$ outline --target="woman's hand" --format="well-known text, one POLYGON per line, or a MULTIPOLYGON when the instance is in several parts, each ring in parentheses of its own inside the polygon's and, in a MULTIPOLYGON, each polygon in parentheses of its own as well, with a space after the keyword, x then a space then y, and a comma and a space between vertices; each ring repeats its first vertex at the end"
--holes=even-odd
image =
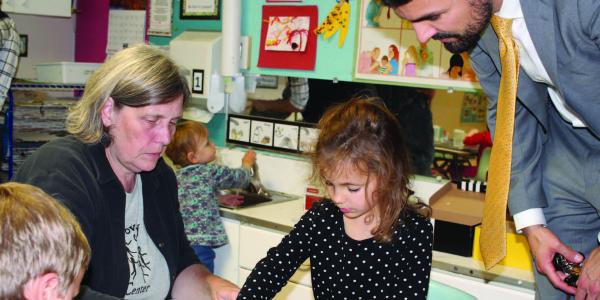
POLYGON ((211 275, 207 280, 209 284, 211 291, 211 296, 213 300, 235 300, 238 295, 240 290, 239 287, 234 284, 233 283, 215 275, 211 275))
POLYGON ((172 297, 174 300, 201 299, 209 299, 208 297, 213 300, 232 300, 236 299, 240 289, 234 284, 220 277, 213 275, 203 264, 195 264, 187 267, 178 275, 173 285, 172 293, 172 297))

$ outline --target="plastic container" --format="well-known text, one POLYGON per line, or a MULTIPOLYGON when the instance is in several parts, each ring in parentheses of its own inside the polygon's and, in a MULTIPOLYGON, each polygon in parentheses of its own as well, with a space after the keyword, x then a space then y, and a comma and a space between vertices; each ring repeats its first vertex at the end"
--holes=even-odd
POLYGON ((321 201, 326 198, 327 192, 326 193, 325 187, 320 184, 311 183, 307 186, 305 196, 305 210, 306 210, 310 209, 314 202, 316 202, 321 201))
POLYGON ((88 63, 66 62, 56 62, 52 63, 37 64, 35 67, 37 74, 37 80, 41 82, 56 83, 63 83, 84 84, 90 76, 101 64, 97 63, 88 63))

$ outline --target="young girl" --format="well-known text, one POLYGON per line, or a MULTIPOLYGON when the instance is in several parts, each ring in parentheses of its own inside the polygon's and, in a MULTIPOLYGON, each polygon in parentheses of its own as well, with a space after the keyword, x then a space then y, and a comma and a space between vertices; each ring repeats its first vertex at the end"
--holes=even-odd
POLYGON ((432 227, 428 219, 429 209, 424 205, 408 203, 409 157, 398 121, 387 109, 373 99, 356 99, 331 107, 319 122, 320 133, 313 157, 313 171, 325 184, 331 200, 315 203, 294 227, 292 231, 257 264, 240 292, 238 299, 272 299, 306 258, 310 258, 313 292, 315 299, 392 299, 396 298, 425 299, 427 295, 432 254, 432 227))
POLYGON ((182 167, 177 171, 178 189, 180 208, 186 234, 200 261, 212 272, 214 271, 214 263, 215 253, 213 249, 228 244, 227 236, 219 215, 218 198, 216 193, 218 189, 245 187, 249 182, 251 177, 250 170, 256 159, 256 153, 250 150, 242 157, 242 168, 234 169, 209 163, 215 159, 215 145, 209 140, 207 128, 199 122, 188 121, 178 125, 172 141, 167 148, 166 153, 173 163, 182 167))

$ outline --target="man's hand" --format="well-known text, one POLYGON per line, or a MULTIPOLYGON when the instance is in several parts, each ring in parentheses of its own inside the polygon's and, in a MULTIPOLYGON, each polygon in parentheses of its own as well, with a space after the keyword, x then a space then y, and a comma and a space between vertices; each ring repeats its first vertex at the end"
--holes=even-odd
POLYGON ((579 253, 563 243, 557 237, 551 230, 540 225, 534 225, 523 229, 528 241, 531 252, 535 261, 537 270, 542 274, 546 275, 550 281, 555 287, 564 291, 570 294, 575 294, 576 289, 566 284, 563 280, 567 275, 555 269, 552 260, 555 253, 561 253, 568 261, 578 263, 584 259, 579 253))
POLYGON ((584 263, 584 266, 577 282, 576 300, 582 299, 600 299, 600 248, 595 248, 591 253, 584 263))

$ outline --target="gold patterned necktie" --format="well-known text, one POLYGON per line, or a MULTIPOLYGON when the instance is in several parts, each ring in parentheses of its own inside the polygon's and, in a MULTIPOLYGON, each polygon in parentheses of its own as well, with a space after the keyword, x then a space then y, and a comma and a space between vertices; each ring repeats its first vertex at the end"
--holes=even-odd
POLYGON ((504 19, 493 15, 491 19, 491 24, 499 39, 499 49, 501 64, 501 75, 497 103, 496 124, 490 161, 488 181, 481 232, 480 245, 485 266, 488 270, 502 260, 506 255, 506 212, 510 180, 513 135, 517 88, 519 68, 519 54, 518 47, 512 37, 512 19, 504 19))

